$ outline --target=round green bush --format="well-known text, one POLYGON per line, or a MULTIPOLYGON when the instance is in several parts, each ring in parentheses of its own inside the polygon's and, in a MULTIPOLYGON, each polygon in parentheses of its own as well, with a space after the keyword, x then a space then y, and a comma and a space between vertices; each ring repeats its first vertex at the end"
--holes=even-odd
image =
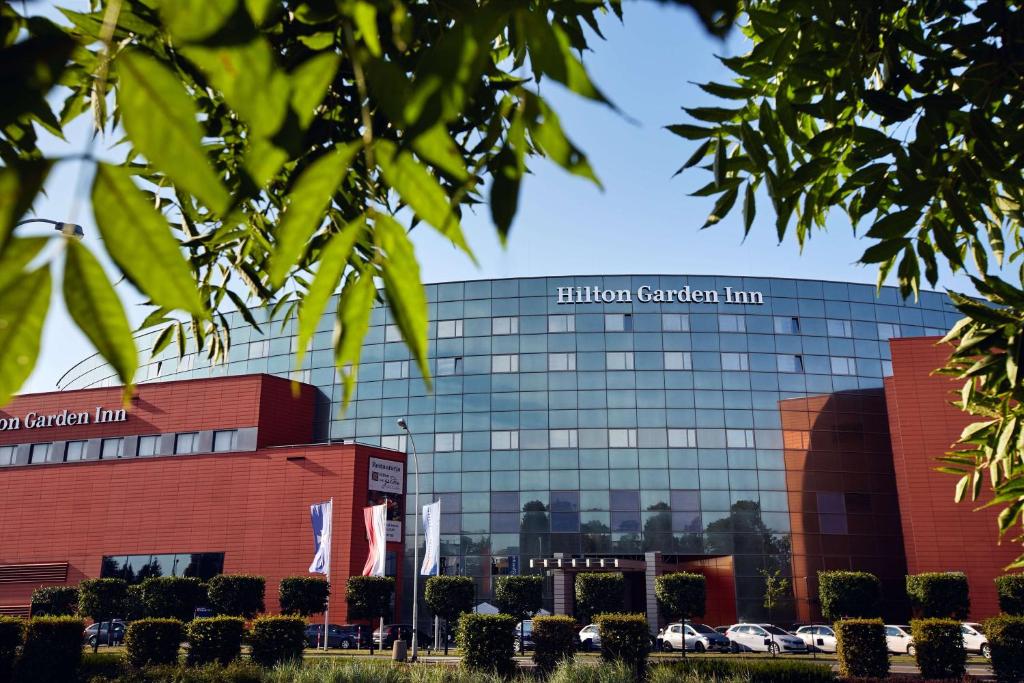
POLYGON ((1008 615, 1017 616, 1024 616, 1024 573, 1000 576, 995 579, 1000 609, 1008 615))
POLYGON ((650 631, 645 616, 641 614, 599 614, 593 620, 598 625, 601 644, 601 657, 607 662, 620 661, 624 662, 636 671, 640 671, 645 665, 650 648, 650 631))
POLYGON ((844 677, 885 678, 889 671, 889 657, 885 634, 884 624, 881 619, 846 619, 835 622, 834 627, 837 644, 837 653, 840 675, 844 677))
POLYGON ((539 616, 532 619, 532 637, 534 645, 533 660, 540 671, 551 671, 564 661, 573 659, 579 644, 578 628, 574 620, 567 616, 539 616))
POLYGON ((217 616, 219 617, 199 618, 189 623, 186 629, 188 644, 187 664, 198 665, 213 663, 224 665, 240 657, 245 623, 240 617, 217 616))
POLYGON ((910 625, 916 651, 916 660, 922 676, 927 679, 962 679, 965 673, 966 654, 963 643, 963 638, 960 621, 940 618, 912 620, 910 625))
POLYGON ((966 575, 961 572, 930 572, 906 576, 906 592, 910 599, 915 615, 925 618, 945 618, 965 620, 970 612, 969 587, 966 575))
POLYGON ((302 650, 306 646, 305 631, 306 623, 303 618, 284 616, 263 616, 253 621, 250 639, 252 660, 261 666, 272 667, 282 662, 302 659, 302 650))
POLYGON ((82 658, 82 636, 85 624, 79 617, 35 617, 26 622, 23 647, 15 665, 15 679, 19 683, 49 683, 74 680, 82 658))
POLYGON ((460 617, 456 641, 463 651, 463 665, 473 670, 495 671, 501 675, 508 675, 515 671, 514 649, 515 633, 517 622, 515 618, 506 614, 491 615, 468 613, 460 617))
POLYGON ((249 619, 264 611, 265 579, 259 576, 238 574, 236 575, 222 574, 212 577, 207 585, 208 598, 210 605, 218 614, 223 615, 243 617, 249 619))
POLYGON ((829 622, 849 618, 873 618, 881 616, 881 583, 877 576, 867 572, 831 570, 818 572, 818 596, 824 618, 829 622))
POLYGON ((325 579, 317 577, 303 576, 284 577, 279 584, 279 602, 282 613, 298 615, 307 617, 316 614, 321 614, 325 611, 330 593, 330 585, 325 579))
POLYGON ((9 683, 12 675, 17 648, 21 646, 24 636, 24 623, 21 618, 6 616, 0 616, 0 683, 9 683))
POLYGON ((125 643, 126 660, 131 667, 138 668, 150 665, 173 664, 178 663, 179 651, 184 633, 183 625, 180 620, 164 618, 147 618, 130 623, 126 630, 125 643))
POLYGON ((575 616, 582 623, 590 623, 596 614, 622 612, 624 608, 625 592, 625 586, 624 575, 620 572, 581 572, 576 574, 575 585, 575 616))
POLYGON ((173 618, 186 623, 192 620, 197 607, 204 606, 207 601, 206 588, 199 579, 192 577, 151 577, 141 583, 140 597, 146 616, 154 618, 173 618))
POLYGON ((983 625, 983 630, 991 648, 991 665, 999 683, 1018 683, 1024 680, 1024 616, 1000 615, 986 621, 983 625))
POLYGON ((35 589, 31 596, 31 615, 36 616, 75 616, 78 610, 79 594, 78 588, 74 586, 49 586, 35 589))

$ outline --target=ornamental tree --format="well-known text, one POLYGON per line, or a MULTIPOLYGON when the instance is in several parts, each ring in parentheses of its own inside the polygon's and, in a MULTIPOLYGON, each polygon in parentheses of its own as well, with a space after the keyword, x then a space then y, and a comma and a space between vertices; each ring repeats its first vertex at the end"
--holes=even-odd
POLYGON ((321 614, 326 610, 330 591, 330 585, 325 579, 318 577, 302 576, 284 577, 279 584, 279 600, 282 613, 287 614, 296 614, 306 617, 316 614, 321 614))
POLYGON ((967 620, 970 610, 969 586, 966 575, 962 572, 932 572, 906 576, 906 590, 915 614, 924 618, 949 618, 961 620, 967 620))
POLYGON ((78 612, 79 593, 78 588, 71 586, 49 586, 34 589, 31 596, 31 615, 36 616, 73 616, 78 612))
POLYGON ((496 577, 494 587, 494 596, 495 604, 501 612, 515 617, 519 625, 520 635, 520 652, 522 653, 525 647, 522 621, 540 610, 543 604, 543 577, 538 575, 511 575, 496 577))
MULTIPOLYGON (((99 641, 103 622, 110 620, 123 614, 128 585, 123 579, 115 578, 95 578, 82 580, 79 585, 79 594, 78 613, 93 620, 100 625, 93 647, 94 652, 98 651, 99 641)), ((112 633, 113 629, 108 627, 108 633, 112 633)))
POLYGON ((435 615, 445 620, 446 628, 446 636, 444 640, 444 653, 448 654, 448 643, 447 632, 451 631, 453 626, 457 628, 457 623, 462 614, 473 612, 475 592, 475 585, 472 577, 439 575, 429 577, 425 582, 424 599, 427 605, 435 615))
MULTIPOLYGON (((659 604, 664 612, 672 619, 683 621, 693 617, 703 615, 705 611, 706 595, 706 577, 700 574, 685 572, 675 572, 658 576, 655 581, 655 594, 659 604)), ((685 644, 680 649, 685 658, 685 644)))
POLYGON ((820 607, 823 616, 829 623, 848 618, 873 618, 881 615, 881 584, 877 576, 867 572, 831 570, 818 572, 818 592, 820 607))
POLYGON ((395 581, 393 577, 351 576, 348 580, 346 586, 346 599, 350 617, 354 619, 364 619, 369 620, 387 616, 391 608, 391 602, 394 591, 395 581))
POLYGON ((589 623, 597 614, 612 613, 619 613, 624 610, 625 598, 625 584, 624 575, 620 572, 581 572, 576 574, 575 583, 575 615, 580 622, 589 623))
POLYGON ((238 574, 221 574, 211 578, 208 584, 208 594, 210 606, 219 614, 229 616, 236 616, 251 619, 260 613, 265 611, 264 599, 265 591, 265 579, 259 576, 238 574))
POLYGON ((199 579, 192 577, 154 577, 144 580, 140 585, 142 606, 147 616, 153 618, 170 618, 185 622, 192 621, 196 608, 208 602, 206 588, 199 579))

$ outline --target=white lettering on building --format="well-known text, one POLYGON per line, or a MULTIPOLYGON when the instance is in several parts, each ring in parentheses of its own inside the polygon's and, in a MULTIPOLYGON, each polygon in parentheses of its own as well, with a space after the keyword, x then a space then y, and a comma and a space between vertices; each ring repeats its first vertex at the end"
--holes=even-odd
POLYGON ((74 412, 64 408, 60 412, 49 414, 43 414, 32 411, 25 414, 23 418, 13 417, 0 417, 0 432, 18 430, 23 428, 28 429, 56 428, 92 424, 114 423, 127 421, 128 416, 125 409, 107 409, 97 405, 93 413, 85 412, 74 412))
POLYGON ((640 303, 684 303, 764 305, 764 297, 762 291, 751 291, 735 290, 731 287, 725 287, 723 291, 692 288, 688 285, 678 289, 657 289, 644 285, 637 288, 635 293, 627 289, 605 289, 595 286, 558 286, 556 292, 557 304, 633 303, 634 299, 640 303))

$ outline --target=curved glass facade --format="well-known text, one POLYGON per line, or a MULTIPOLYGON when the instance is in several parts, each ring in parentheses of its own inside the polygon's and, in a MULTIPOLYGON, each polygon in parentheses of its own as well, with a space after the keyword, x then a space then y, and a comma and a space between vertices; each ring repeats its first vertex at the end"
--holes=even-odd
MULTIPOLYGON (((260 335, 233 313, 229 363, 211 368, 202 356, 166 351, 139 370, 139 381, 269 372, 314 384, 325 396, 317 427, 323 439, 349 439, 403 450, 407 445, 395 420, 406 416, 419 453, 422 502, 442 500, 442 551, 444 571, 477 577, 480 599, 488 599, 493 575, 529 571, 529 559, 556 553, 637 557, 650 550, 681 558, 732 557, 737 611, 742 618, 763 619, 764 569, 793 573, 792 554, 820 558, 807 566, 834 566, 824 536, 847 539, 834 557, 851 557, 856 525, 895 503, 868 481, 852 493, 841 485, 787 481, 789 435, 800 433, 794 409, 819 418, 825 404, 804 399, 869 395, 880 388, 889 366, 889 337, 943 334, 959 317, 944 294, 923 291, 918 302, 900 300, 896 291, 857 284, 771 278, 654 275, 555 277, 429 284, 429 352, 435 390, 428 392, 385 308, 374 310, 353 401, 345 414, 331 350, 333 315, 325 316, 301 370, 294 371, 294 323, 267 323, 260 335), (815 498, 814 546, 792 536, 811 532, 792 508, 794 495, 815 498)), ((61 382, 61 388, 83 388, 113 383, 111 372, 95 357, 76 365, 61 382)), ((856 471, 858 455, 872 449, 870 433, 851 445, 832 445, 843 471, 856 471)), ((841 424, 845 397, 834 410, 841 424)), ((814 431, 813 420, 803 419, 805 432, 814 431)), ((850 430, 870 431, 863 421, 850 430)))

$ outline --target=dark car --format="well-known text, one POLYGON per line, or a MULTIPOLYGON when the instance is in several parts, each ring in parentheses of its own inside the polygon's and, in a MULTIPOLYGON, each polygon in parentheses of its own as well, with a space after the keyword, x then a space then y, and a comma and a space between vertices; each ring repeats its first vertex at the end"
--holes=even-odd
POLYGON ((106 621, 102 623, 102 627, 95 623, 86 628, 83 633, 83 644, 94 646, 97 640, 97 631, 99 634, 99 645, 119 645, 124 639, 126 626, 124 621, 116 619, 110 622, 106 621))
MULTIPOLYGON (((329 624, 327 632, 327 647, 331 648, 352 649, 358 646, 357 636, 350 631, 345 630, 339 625, 333 624, 329 624)), ((324 624, 308 624, 305 630, 305 636, 308 647, 312 648, 323 647, 323 642, 324 624)))
MULTIPOLYGON (((380 647, 387 649, 392 647, 395 641, 400 639, 405 641, 411 645, 412 639, 412 626, 408 624, 392 624, 384 626, 384 635, 383 644, 381 647, 381 632, 380 628, 373 631, 373 641, 380 647)), ((425 647, 428 642, 428 637, 421 630, 418 634, 418 645, 425 647)))

